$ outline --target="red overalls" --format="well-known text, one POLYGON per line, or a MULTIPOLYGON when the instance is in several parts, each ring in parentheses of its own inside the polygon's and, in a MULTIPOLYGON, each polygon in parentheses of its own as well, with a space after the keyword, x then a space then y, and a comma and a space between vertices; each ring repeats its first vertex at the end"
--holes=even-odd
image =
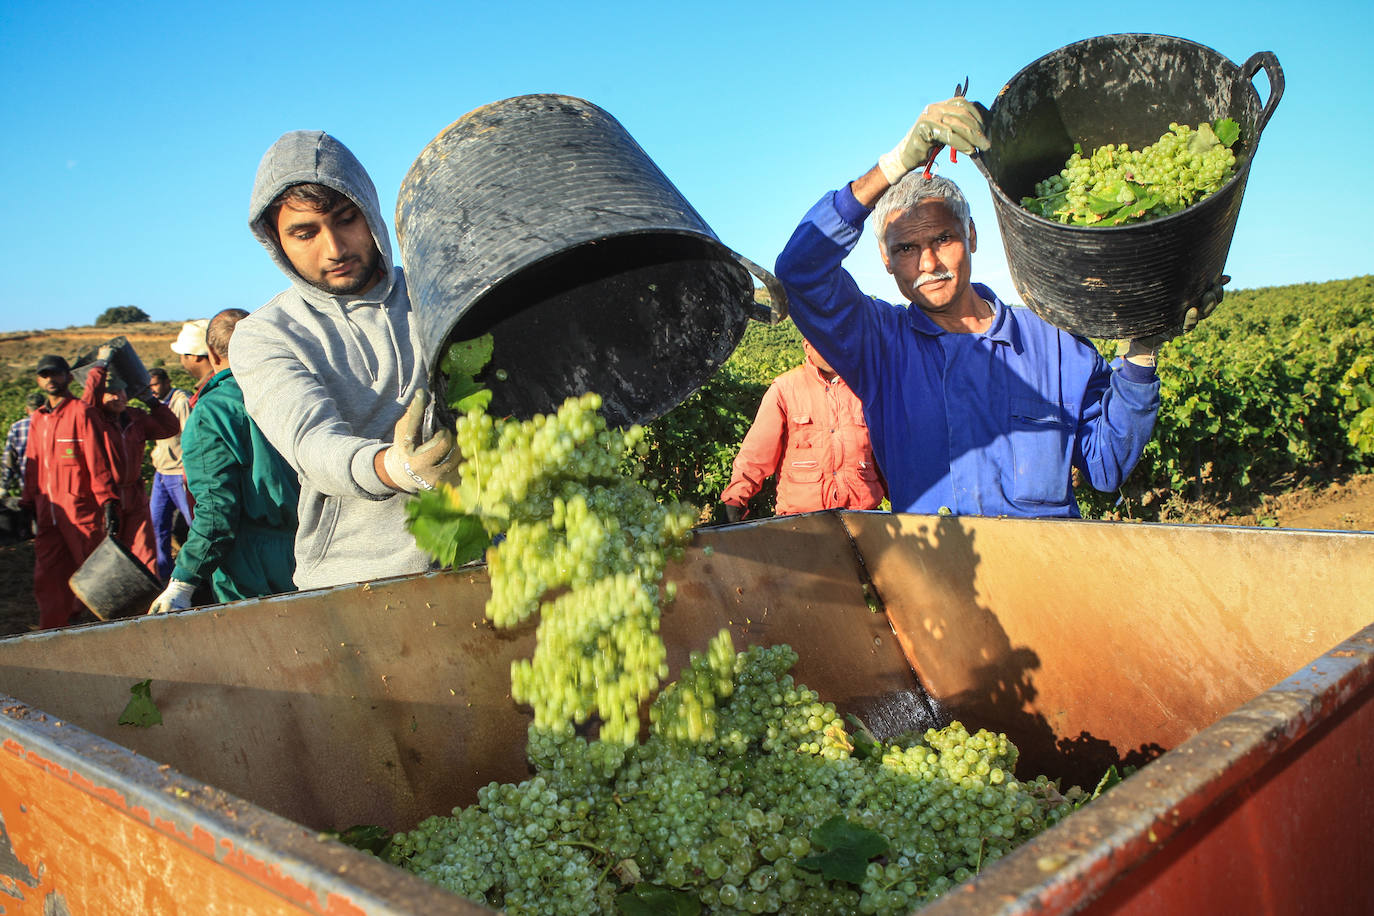
MULTIPOLYGON (((148 491, 142 476, 145 443, 176 435, 180 432, 180 421, 169 408, 155 400, 147 411, 130 406, 123 411, 122 417, 97 408, 101 429, 117 486, 121 509, 118 538, 155 578, 157 574, 156 553, 148 491)), ((81 399, 88 404, 98 405, 105 392, 106 367, 97 362, 89 369, 81 399)))
POLYGON ((44 406, 32 415, 25 465, 24 501, 33 504, 36 518, 34 591, 39 610, 40 628, 64 627, 81 608, 68 584, 69 579, 104 538, 102 504, 119 498, 111 464, 104 444, 98 412, 70 395, 55 407, 44 406))

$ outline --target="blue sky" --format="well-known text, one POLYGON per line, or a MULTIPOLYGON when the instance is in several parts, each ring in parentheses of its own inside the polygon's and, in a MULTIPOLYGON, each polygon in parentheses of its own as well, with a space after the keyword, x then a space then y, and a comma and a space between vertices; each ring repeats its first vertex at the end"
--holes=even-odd
MULTIPOLYGON (((1368 56, 1374 21, 1369 2, 1088 4, 588 3, 556 4, 370 3, 94 4, 0 0, 0 176, 5 202, 0 244, 9 281, 0 312, 0 332, 87 324, 109 306, 136 304, 158 321, 204 317, 230 305, 254 310, 286 284, 245 226, 249 193, 261 153, 285 130, 327 129, 352 149, 371 173, 390 217, 402 177, 422 148, 451 121, 487 102, 537 91, 584 97, 616 116, 730 248, 769 266, 802 214, 823 193, 861 174, 903 135, 925 103, 941 99, 967 74, 971 97, 987 103, 1017 70, 1058 47, 1097 34, 1152 31, 1192 39, 1242 64, 1256 50, 1274 51, 1285 71, 1286 91, 1255 158, 1228 264, 1233 289, 1342 278, 1374 272, 1364 159, 1374 146, 1368 56)), ((963 161, 943 171, 967 190, 981 232, 973 276, 1015 301, 985 180, 963 161)), ((887 298, 896 297, 869 236, 847 262, 865 290, 887 298)))

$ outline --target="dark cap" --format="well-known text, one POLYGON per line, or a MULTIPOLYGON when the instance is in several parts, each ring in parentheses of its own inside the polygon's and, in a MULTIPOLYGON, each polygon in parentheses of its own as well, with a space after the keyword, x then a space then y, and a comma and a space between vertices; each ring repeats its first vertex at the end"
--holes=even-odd
POLYGON ((71 368, 65 359, 61 356, 48 354, 41 357, 37 364, 36 373, 40 374, 46 371, 70 372, 71 368))

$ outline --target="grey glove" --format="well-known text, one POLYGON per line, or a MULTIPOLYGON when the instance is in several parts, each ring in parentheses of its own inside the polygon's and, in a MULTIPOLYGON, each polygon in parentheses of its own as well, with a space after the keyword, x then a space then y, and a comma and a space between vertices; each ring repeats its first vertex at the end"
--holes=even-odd
POLYGON ((723 504, 727 522, 734 523, 741 521, 745 512, 745 507, 731 504, 723 504))
POLYGON ((955 96, 945 101, 928 105, 907 134, 893 149, 879 158, 878 165, 890 184, 894 185, 910 171, 925 163, 933 149, 942 144, 968 154, 988 148, 990 142, 984 133, 982 115, 974 103, 961 96, 955 96))
POLYGON ((458 454, 454 448, 452 434, 443 428, 423 443, 418 442, 428 397, 424 391, 415 394, 405 413, 394 428, 393 445, 384 452, 383 462, 387 473, 402 491, 413 493, 423 490, 432 490, 457 463, 458 454))
POLYGON ((1197 303, 1186 310, 1181 325, 1177 328, 1141 338, 1120 341, 1118 345, 1118 355, 1139 365, 1155 366, 1157 350, 1166 342, 1182 334, 1192 331, 1201 320, 1211 315, 1224 297, 1224 285, 1232 279, 1228 275, 1223 275, 1202 294, 1197 303))

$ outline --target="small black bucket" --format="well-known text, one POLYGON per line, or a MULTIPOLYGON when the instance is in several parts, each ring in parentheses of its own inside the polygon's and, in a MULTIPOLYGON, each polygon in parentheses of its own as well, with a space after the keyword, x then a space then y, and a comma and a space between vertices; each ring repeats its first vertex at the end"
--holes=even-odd
MULTIPOLYGON (((151 377, 132 344, 122 334, 105 343, 115 349, 108 363, 115 375, 124 382, 131 394, 144 390, 150 385, 151 377)), ((91 364, 95 361, 98 347, 80 354, 72 368, 73 374, 83 386, 91 364)))
POLYGON ((116 538, 106 537, 68 580, 74 594, 102 621, 144 614, 163 589, 156 579, 116 538))
POLYGON ((614 118, 585 99, 547 94, 511 98, 479 108, 450 125, 423 150, 401 183, 395 227, 435 397, 442 402, 444 386, 436 367, 448 343, 492 332, 496 343, 486 382, 493 392, 491 413, 524 417, 553 411, 566 397, 594 390, 603 397, 603 413, 613 426, 648 421, 668 411, 708 379, 733 351, 750 317, 776 321, 785 313, 785 298, 775 278, 724 246, 663 173, 614 118), (755 305, 752 272, 770 289, 772 310, 755 305))
POLYGON ((1283 71, 1272 52, 1257 52, 1241 67, 1212 49, 1184 39, 1150 34, 1117 34, 1080 41, 1050 53, 1021 70, 1002 88, 985 121, 991 148, 976 159, 990 186, 1013 282, 1026 305, 1048 321, 1077 335, 1106 338, 1134 338, 1177 328, 1187 307, 1222 275, 1251 165, 1262 133, 1284 91, 1283 71), (1086 153, 1107 143, 1125 143, 1138 150, 1157 141, 1172 121, 1195 126, 1227 116, 1240 125, 1235 176, 1215 194, 1176 214, 1138 224, 1107 228, 1068 226, 1030 213, 1020 206, 1021 197, 1032 196, 1035 183, 1059 172, 1078 142, 1086 153), (1269 97, 1262 107, 1252 79, 1263 68, 1269 82, 1269 97))

